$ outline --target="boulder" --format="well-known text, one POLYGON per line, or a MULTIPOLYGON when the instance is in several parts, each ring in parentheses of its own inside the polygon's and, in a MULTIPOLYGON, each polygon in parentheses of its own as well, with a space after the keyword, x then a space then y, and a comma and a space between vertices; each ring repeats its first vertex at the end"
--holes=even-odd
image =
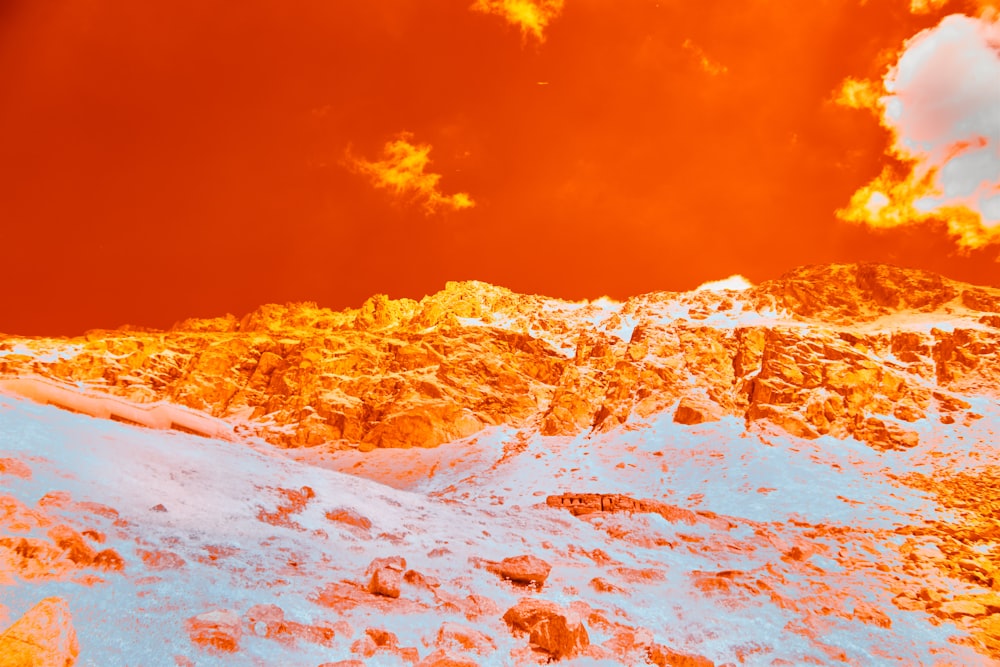
POLYGON ((528 598, 523 598, 502 617, 514 634, 527 634, 532 649, 544 654, 551 660, 558 660, 575 657, 590 644, 589 636, 585 626, 577 613, 563 608, 553 602, 528 598))
POLYGON ((67 601, 58 597, 50 597, 39 602, 0 635, 0 667, 70 667, 75 664, 79 651, 76 635, 67 601))
POLYGON ((685 425, 693 425, 721 420, 724 413, 722 407, 712 401, 689 396, 685 396, 680 400, 673 416, 673 422, 685 425))
POLYGON ((365 574, 369 581, 368 586, 368 591, 374 594, 397 599, 400 595, 400 588, 404 572, 406 568, 406 560, 401 557, 395 556, 386 558, 378 558, 372 561, 365 574))
POLYGON ((65 556, 74 563, 81 567, 85 567, 93 563, 97 555, 95 551, 83 538, 78 532, 68 526, 60 524, 49 530, 48 535, 59 548, 63 550, 65 556))
POLYGON ((548 562, 531 555, 522 555, 503 559, 500 563, 488 562, 486 566, 488 570, 517 584, 524 585, 533 585, 540 589, 546 580, 551 570, 551 566, 548 562))

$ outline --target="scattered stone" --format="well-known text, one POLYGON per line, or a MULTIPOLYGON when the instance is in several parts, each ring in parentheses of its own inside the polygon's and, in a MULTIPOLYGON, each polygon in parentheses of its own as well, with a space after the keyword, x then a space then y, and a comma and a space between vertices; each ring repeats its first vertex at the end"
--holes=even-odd
POLYGON ((162 504, 158 504, 150 508, 150 511, 157 512, 166 512, 168 511, 166 507, 162 504))

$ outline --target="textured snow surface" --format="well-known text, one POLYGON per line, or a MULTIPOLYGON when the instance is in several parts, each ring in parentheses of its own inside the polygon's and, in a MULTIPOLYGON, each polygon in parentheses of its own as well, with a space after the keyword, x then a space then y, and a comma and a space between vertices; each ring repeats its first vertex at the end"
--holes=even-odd
MULTIPOLYGON (((229 442, 128 426, 0 395, 0 456, 24 460, 34 472, 30 480, 0 475, 0 495, 12 495, 32 508, 45 493, 65 490, 74 500, 100 503, 117 509, 124 524, 99 517, 85 517, 127 561, 125 573, 104 575, 106 584, 0 582, 0 600, 13 620, 45 596, 60 595, 69 600, 81 646, 79 665, 173 665, 175 656, 185 656, 198 665, 313 665, 350 658, 349 644, 368 627, 384 627, 425 656, 441 622, 451 620, 478 627, 497 640, 498 652, 480 660, 484 665, 513 665, 509 652, 526 640, 510 636, 499 616, 524 593, 468 562, 471 557, 497 559, 529 552, 554 564, 541 597, 566 604, 580 599, 612 618, 649 629, 659 643, 704 655, 720 664, 770 665, 778 657, 794 664, 836 662, 799 629, 801 614, 758 594, 740 602, 708 596, 693 585, 692 572, 763 571, 769 566, 783 574, 777 595, 819 606, 824 600, 871 601, 890 616, 891 629, 836 615, 825 616, 821 640, 856 665, 987 664, 983 657, 949 640, 957 632, 953 625, 933 625, 925 614, 895 609, 883 581, 864 570, 844 571, 832 557, 844 546, 829 539, 829 551, 812 556, 809 569, 782 561, 782 553, 802 539, 805 524, 883 529, 934 515, 931 502, 914 490, 892 485, 885 473, 919 470, 940 450, 964 459, 976 446, 974 438, 936 442, 905 453, 878 453, 854 441, 802 440, 772 433, 749 433, 734 419, 692 428, 671 423, 667 416, 594 437, 548 438, 497 428, 432 451, 375 452, 386 464, 422 470, 392 487, 330 469, 329 461, 297 461, 260 443, 229 442), (442 580, 442 588, 461 597, 473 593, 493 598, 501 609, 497 617, 469 623, 463 615, 435 612, 405 614, 358 608, 341 616, 309 599, 327 582, 360 580, 373 557, 405 556, 408 567, 442 580), (183 624, 192 615, 226 607, 241 615, 254 604, 279 604, 288 619, 304 623, 349 621, 355 632, 327 647, 301 642, 292 645, 244 635, 239 653, 218 657, 191 644, 183 624), (731 527, 667 522, 658 515, 611 516, 586 522, 545 504, 546 495, 566 492, 624 493, 725 516, 731 527), (258 520, 260 510, 273 511, 282 500, 275 488, 299 489, 305 485, 316 493, 303 512, 291 517, 301 528, 274 526, 258 520), (601 548, 620 568, 655 569, 663 578, 634 583, 581 552, 601 548), (140 548, 173 551, 186 561, 181 568, 149 571, 135 552, 140 548), (351 508, 373 521, 367 537, 323 517, 332 508, 351 508), (596 575, 627 589, 622 593, 598 593, 587 584, 596 575), (207 547, 229 547, 234 554, 215 562, 201 562, 207 547), (610 536, 613 528, 661 540, 665 546, 610 536), (428 555, 443 546, 451 553, 428 555)), ((898 571, 898 553, 885 549, 862 556, 898 571)), ((370 665, 404 665, 396 655, 380 654, 365 661, 370 665)), ((996 424, 997 408, 985 402, 974 407, 996 424)), ((618 663, 582 658, 564 664, 609 666, 618 663)), ((417 590, 406 588, 402 596, 419 599, 417 590)), ((593 644, 607 638, 591 628, 593 644)))

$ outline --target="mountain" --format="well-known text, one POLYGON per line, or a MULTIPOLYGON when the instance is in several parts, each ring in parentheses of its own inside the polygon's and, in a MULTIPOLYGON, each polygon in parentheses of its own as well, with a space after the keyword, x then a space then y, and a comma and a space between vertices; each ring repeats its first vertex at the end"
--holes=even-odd
POLYGON ((46 597, 56 616, 72 613, 81 664, 316 664, 350 658, 377 664, 519 664, 540 659, 584 664, 985 664, 1000 659, 1000 476, 995 465, 1000 392, 1000 291, 909 269, 863 264, 805 267, 748 289, 646 294, 624 301, 567 302, 473 282, 454 283, 419 301, 375 296, 356 309, 335 312, 310 304, 267 305, 245 316, 184 320, 167 331, 106 329, 67 339, 0 336, 0 481, 0 586, 15 617, 46 597), (101 621, 110 610, 108 594, 154 642, 110 632, 101 621))

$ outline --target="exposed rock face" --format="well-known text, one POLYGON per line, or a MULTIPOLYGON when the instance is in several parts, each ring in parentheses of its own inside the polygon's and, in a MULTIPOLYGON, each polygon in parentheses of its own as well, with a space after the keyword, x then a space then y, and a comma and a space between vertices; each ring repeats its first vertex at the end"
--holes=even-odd
POLYGON ((579 616, 573 611, 567 610, 552 602, 530 598, 523 598, 503 615, 503 619, 513 632, 528 634, 531 648, 542 653, 551 660, 558 660, 575 657, 590 644, 589 635, 579 616))
POLYGON ((42 600, 0 635, 0 667, 70 667, 76 663, 79 649, 68 604, 63 598, 53 597, 42 600))
MULTIPOLYGON (((256 434, 282 446, 432 447, 498 424, 538 428, 546 436, 605 430, 673 408, 676 423, 695 425, 733 416, 751 425, 767 423, 801 437, 857 438, 879 449, 906 449, 919 441, 914 423, 927 417, 948 425, 975 418, 964 395, 1000 396, 1000 290, 966 285, 928 273, 879 265, 831 265, 802 268, 752 289, 735 292, 651 293, 617 304, 602 301, 583 305, 519 294, 481 283, 449 283, 443 291, 418 301, 372 297, 360 309, 334 312, 308 304, 264 306, 240 319, 187 320, 164 332, 97 331, 69 340, 0 337, 0 377, 39 377, 65 381, 140 403, 163 400, 209 413, 242 433, 256 434)), ((157 417, 174 428, 198 431, 197 422, 157 417)))

